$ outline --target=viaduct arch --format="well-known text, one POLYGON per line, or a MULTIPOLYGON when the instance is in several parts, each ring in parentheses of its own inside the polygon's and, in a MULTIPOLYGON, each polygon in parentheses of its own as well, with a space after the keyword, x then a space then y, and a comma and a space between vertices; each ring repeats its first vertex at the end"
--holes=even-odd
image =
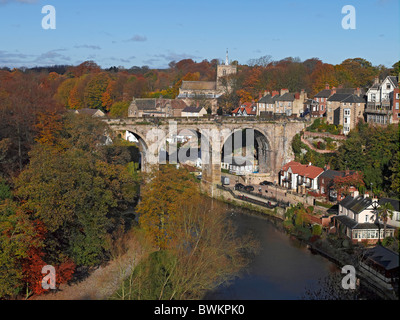
POLYGON ((172 118, 165 118, 152 122, 142 118, 125 118, 123 119, 103 119, 113 131, 124 137, 127 131, 133 133, 139 140, 139 147, 142 157, 142 171, 149 171, 153 165, 159 165, 159 152, 166 144, 166 139, 172 135, 187 130, 191 132, 196 132, 201 141, 202 181, 202 186, 207 192, 211 192, 221 180, 221 159, 225 144, 235 132, 246 130, 254 133, 254 139, 256 143, 260 171, 270 174, 273 179, 277 180, 280 168, 286 163, 294 159, 294 155, 291 146, 291 142, 294 136, 305 128, 308 123, 303 120, 293 120, 269 121, 242 119, 226 119, 222 122, 208 119, 172 118))

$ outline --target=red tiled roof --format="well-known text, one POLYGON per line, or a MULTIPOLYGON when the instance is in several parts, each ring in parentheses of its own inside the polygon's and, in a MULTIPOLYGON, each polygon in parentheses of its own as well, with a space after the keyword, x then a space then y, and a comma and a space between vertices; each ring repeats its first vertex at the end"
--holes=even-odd
POLYGON ((293 173, 296 174, 310 178, 315 178, 319 175, 324 171, 323 169, 312 165, 304 165, 300 163, 295 161, 291 161, 282 167, 282 171, 287 171, 290 167, 293 173))
POLYGON ((253 108, 251 103, 246 103, 241 106, 233 110, 232 113, 238 113, 240 111, 242 114, 244 111, 245 110, 248 115, 256 115, 257 113, 255 109, 253 112, 253 108))

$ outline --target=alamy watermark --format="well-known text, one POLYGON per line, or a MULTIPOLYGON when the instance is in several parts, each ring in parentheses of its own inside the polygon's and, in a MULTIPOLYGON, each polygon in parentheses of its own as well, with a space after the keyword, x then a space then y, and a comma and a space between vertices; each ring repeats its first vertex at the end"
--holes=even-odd
POLYGON ((47 290, 50 289, 56 289, 56 272, 54 267, 50 265, 47 265, 43 267, 41 273, 45 275, 42 280, 41 284, 43 289, 47 290))
POLYGON ((344 267, 343 265, 341 272, 343 274, 347 274, 343 277, 342 282, 342 288, 347 290, 349 289, 353 290, 356 289, 356 271, 354 266, 350 265, 345 265, 344 267))
POLYGON ((342 19, 341 24, 343 29, 347 30, 350 29, 356 29, 356 10, 354 6, 350 5, 346 5, 342 7, 342 14, 346 14, 342 19))
POLYGON ((53 30, 56 29, 56 10, 54 6, 50 5, 46 5, 42 7, 42 14, 46 14, 42 19, 41 25, 44 30, 53 29, 53 30))

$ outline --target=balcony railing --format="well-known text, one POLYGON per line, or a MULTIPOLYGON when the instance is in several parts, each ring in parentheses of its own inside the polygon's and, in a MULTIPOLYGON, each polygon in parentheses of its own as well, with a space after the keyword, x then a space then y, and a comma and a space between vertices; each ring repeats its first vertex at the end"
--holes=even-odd
POLYGON ((365 110, 366 113, 386 114, 393 112, 392 111, 392 107, 391 109, 390 103, 387 105, 380 104, 374 103, 369 102, 365 110))

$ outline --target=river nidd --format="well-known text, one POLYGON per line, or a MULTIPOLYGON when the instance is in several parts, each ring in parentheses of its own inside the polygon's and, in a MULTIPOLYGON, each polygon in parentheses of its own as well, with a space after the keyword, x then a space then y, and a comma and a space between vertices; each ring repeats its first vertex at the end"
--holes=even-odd
POLYGON ((312 253, 302 243, 290 236, 279 226, 279 222, 244 213, 230 207, 230 214, 239 235, 250 232, 260 244, 260 250, 254 257, 249 265, 242 273, 231 282, 219 287, 205 296, 205 300, 222 300, 226 299, 233 300, 290 300, 307 299, 306 291, 316 291, 321 285, 319 280, 327 277, 333 273, 341 273, 336 265, 323 257, 312 253))

